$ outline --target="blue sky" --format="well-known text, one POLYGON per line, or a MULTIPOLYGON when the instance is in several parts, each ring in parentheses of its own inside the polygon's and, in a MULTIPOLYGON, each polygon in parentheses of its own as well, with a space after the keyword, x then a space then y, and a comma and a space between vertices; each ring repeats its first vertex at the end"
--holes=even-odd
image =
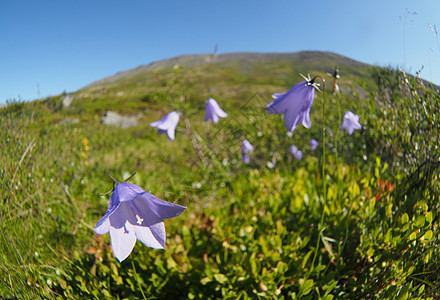
POLYGON ((385 0, 355 1, 351 0, 317 1, 277 0, 271 1, 225 0, 221 1, 203 0, 171 1, 127 0, 92 0, 14 1, 0 0, 0 104, 12 99, 28 100, 75 91, 94 81, 143 64, 184 54, 212 53, 218 43, 218 53, 243 52, 294 52, 306 50, 332 51, 363 62, 384 66, 398 66, 413 74, 424 64, 421 77, 440 85, 440 52, 439 37, 432 32, 428 24, 435 25, 440 35, 440 0, 385 0))

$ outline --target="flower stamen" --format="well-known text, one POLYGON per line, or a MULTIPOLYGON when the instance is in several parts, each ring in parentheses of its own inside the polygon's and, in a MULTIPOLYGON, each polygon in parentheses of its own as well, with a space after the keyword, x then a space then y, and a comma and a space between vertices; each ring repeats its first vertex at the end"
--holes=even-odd
POLYGON ((137 223, 138 225, 142 225, 142 223, 144 219, 139 217, 139 215, 136 215, 137 223))

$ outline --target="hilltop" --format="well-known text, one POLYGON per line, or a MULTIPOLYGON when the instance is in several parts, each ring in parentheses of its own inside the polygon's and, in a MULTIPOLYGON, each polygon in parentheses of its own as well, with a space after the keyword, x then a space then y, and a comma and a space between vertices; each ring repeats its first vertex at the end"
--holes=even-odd
POLYGON ((286 90, 296 83, 303 80, 299 74, 322 75, 327 81, 327 91, 331 92, 332 79, 331 74, 337 66, 340 71, 339 85, 343 94, 350 95, 359 95, 364 99, 365 91, 360 87, 359 82, 374 84, 369 70, 373 66, 330 52, 305 51, 296 53, 232 53, 216 55, 205 54, 191 55, 184 55, 147 64, 106 77, 91 83, 70 95, 72 101, 73 112, 105 114, 109 110, 131 114, 136 114, 147 109, 151 111, 163 110, 168 103, 172 103, 180 96, 175 87, 180 86, 184 89, 191 89, 192 104, 201 108, 206 97, 211 97, 226 102, 230 105, 239 104, 258 94, 265 101, 269 101, 272 93, 286 90))
POLYGON ((312 51, 304 51, 295 53, 258 53, 252 52, 230 53, 215 55, 209 54, 183 55, 150 63, 146 65, 142 65, 136 68, 119 72, 116 74, 91 83, 82 89, 87 89, 116 82, 121 79, 152 71, 153 69, 170 67, 179 64, 189 67, 209 65, 230 65, 238 63, 244 68, 262 63, 271 62, 278 62, 282 61, 291 63, 293 65, 297 65, 297 68, 308 66, 310 70, 327 71, 331 71, 335 66, 352 71, 359 68, 365 68, 371 65, 369 65, 338 54, 330 52, 312 51))

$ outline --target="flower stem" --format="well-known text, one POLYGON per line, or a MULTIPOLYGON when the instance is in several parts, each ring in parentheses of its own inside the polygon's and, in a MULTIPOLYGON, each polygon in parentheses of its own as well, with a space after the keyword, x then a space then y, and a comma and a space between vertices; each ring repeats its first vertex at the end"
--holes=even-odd
POLYGON ((143 299, 147 300, 146 296, 145 295, 141 286, 140 285, 139 281, 137 279, 137 274, 134 263, 133 259, 131 260, 133 269, 136 279, 136 281, 141 292, 143 297, 143 299))
MULTIPOLYGON (((339 201, 342 197, 340 197, 341 191, 341 183, 340 164, 338 148, 338 144, 340 137, 340 126, 338 126, 336 135, 335 140, 336 157, 337 177, 337 193, 336 193, 338 201, 335 201, 336 204, 340 204, 342 207, 342 203, 338 203, 339 201)), ((336 98, 338 113, 338 124, 341 124, 342 120, 341 110, 340 106, 340 102, 339 93, 338 95, 337 93, 336 98)))
POLYGON ((199 159, 202 163, 204 168, 206 168, 208 163, 207 162, 205 158, 202 150, 201 147, 197 141, 197 139, 192 130, 190 122, 185 113, 182 113, 182 116, 186 127, 187 133, 191 139, 192 145, 199 159))
POLYGON ((326 158, 325 135, 325 104, 326 100, 325 95, 325 81, 323 77, 317 75, 313 80, 317 77, 321 78, 323 85, 323 91, 322 114, 322 123, 323 121, 322 130, 322 145, 323 149, 322 160, 322 168, 323 190, 323 204, 321 217, 318 229, 319 229, 319 232, 316 244, 313 258, 309 274, 307 275, 307 279, 314 269, 315 260, 316 260, 321 237, 321 234, 324 229, 323 227, 325 211, 326 201, 326 189, 327 191, 326 183, 325 168, 326 158))

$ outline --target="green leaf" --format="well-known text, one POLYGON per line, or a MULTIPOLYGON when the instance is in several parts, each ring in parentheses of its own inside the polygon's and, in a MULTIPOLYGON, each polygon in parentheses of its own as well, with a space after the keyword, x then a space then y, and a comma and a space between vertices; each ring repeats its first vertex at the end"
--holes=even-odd
POLYGON ((319 272, 325 269, 327 267, 324 265, 318 265, 315 269, 314 267, 314 272, 319 272))
POLYGON ((307 263, 308 260, 312 253, 312 250, 308 252, 303 259, 301 267, 304 268, 307 263))
POLYGON ((216 273, 218 274, 214 274, 214 277, 216 281, 222 284, 226 283, 228 280, 228 279, 225 275, 221 273, 216 273))
POLYGON ((324 288, 325 289, 325 293, 324 296, 326 296, 336 287, 337 283, 337 281, 336 280, 332 280, 326 284, 324 288))
POLYGON ((285 231, 285 228, 280 220, 278 220, 276 221, 277 235, 281 237, 281 235, 282 237, 285 231))
POLYGON ((415 226, 419 228, 423 227, 425 223, 425 216, 419 216, 416 221, 416 222, 415 226))
POLYGON ((288 265, 285 263, 281 261, 280 260, 277 264, 276 269, 280 274, 284 274, 288 269, 288 265))
POLYGON ((399 300, 404 300, 408 299, 408 286, 404 286, 400 291, 397 298, 399 300))
POLYGON ((205 277, 200 280, 200 281, 202 285, 206 285, 208 283, 212 281, 212 279, 208 277, 205 277))
POLYGON ((426 241, 430 241, 432 239, 433 235, 433 234, 432 230, 428 230, 424 235, 423 237, 426 241))
POLYGON ((406 213, 404 213, 401 218, 402 222, 402 224, 404 224, 408 223, 409 219, 408 214, 406 213))
POLYGON ((426 213, 425 216, 426 221, 430 224, 432 223, 433 219, 432 212, 430 211, 426 213))
POLYGON ((313 287, 314 283, 313 279, 309 279, 305 281, 301 287, 300 292, 302 295, 306 295, 310 293, 313 287))
POLYGON ((118 273, 118 269, 116 265, 113 263, 111 263, 111 269, 114 275, 116 276, 120 275, 118 273))
POLYGON ((354 182, 352 187, 351 190, 352 196, 353 198, 357 197, 360 193, 360 189, 358 184, 355 182, 354 182))

